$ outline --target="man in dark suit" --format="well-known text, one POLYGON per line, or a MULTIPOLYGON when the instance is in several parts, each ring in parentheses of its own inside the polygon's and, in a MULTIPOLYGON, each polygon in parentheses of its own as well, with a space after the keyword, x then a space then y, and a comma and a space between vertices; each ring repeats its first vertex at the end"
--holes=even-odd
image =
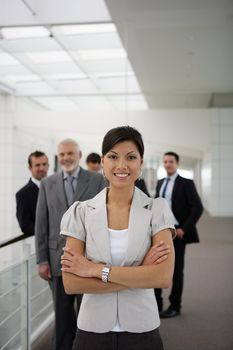
POLYGON ((103 177, 100 173, 85 170, 78 165, 81 157, 81 152, 79 146, 74 140, 67 139, 59 143, 58 148, 58 161, 62 170, 48 177, 41 182, 37 206, 35 235, 36 239, 36 251, 39 276, 48 281, 52 292, 55 314, 55 325, 53 343, 53 350, 66 350, 71 349, 77 328, 77 315, 81 302, 81 295, 67 295, 64 290, 62 279, 60 262, 65 241, 60 234, 60 223, 63 215, 74 201, 84 201, 92 198, 105 187, 105 182, 103 177))
POLYGON ((163 163, 168 177, 158 181, 156 189, 156 197, 164 197, 168 202, 173 213, 176 230, 176 238, 174 239, 175 255, 175 266, 173 278, 173 283, 171 293, 169 297, 170 305, 166 310, 162 311, 163 306, 162 293, 162 289, 154 289, 161 318, 168 318, 176 316, 180 314, 183 283, 184 260, 186 243, 195 243, 199 242, 198 232, 195 226, 203 211, 203 207, 195 186, 194 181, 181 177, 177 172, 179 161, 179 155, 173 152, 168 152, 164 154, 163 163))
POLYGON ((47 176, 49 166, 47 157, 44 152, 39 151, 35 151, 29 155, 28 160, 28 167, 31 173, 31 177, 28 183, 23 187, 16 193, 16 215, 22 232, 24 237, 29 237, 34 235, 35 218, 37 199, 39 190, 40 182, 43 178, 47 176))
POLYGON ((137 179, 135 183, 135 186, 139 188, 142 191, 149 197, 150 197, 150 195, 147 188, 145 181, 143 178, 139 178, 141 179, 137 179))

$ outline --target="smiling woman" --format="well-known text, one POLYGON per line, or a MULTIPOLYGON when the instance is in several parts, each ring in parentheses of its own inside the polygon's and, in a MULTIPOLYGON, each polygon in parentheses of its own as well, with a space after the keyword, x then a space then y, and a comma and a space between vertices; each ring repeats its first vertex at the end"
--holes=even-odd
POLYGON ((173 219, 171 212, 165 200, 161 198, 155 199, 150 198, 134 186, 136 180, 140 175, 143 162, 144 147, 141 135, 136 129, 127 126, 112 129, 104 136, 102 147, 102 161, 104 173, 110 186, 88 201, 74 203, 64 216, 61 223, 61 233, 67 240, 63 255, 61 259, 64 287, 67 294, 84 293, 78 320, 78 331, 73 350, 110 350, 115 349, 114 343, 118 344, 117 349, 149 350, 153 347, 159 350, 163 347, 158 328, 160 323, 153 287, 168 288, 172 279, 174 263, 174 254, 172 236, 174 232, 173 219))

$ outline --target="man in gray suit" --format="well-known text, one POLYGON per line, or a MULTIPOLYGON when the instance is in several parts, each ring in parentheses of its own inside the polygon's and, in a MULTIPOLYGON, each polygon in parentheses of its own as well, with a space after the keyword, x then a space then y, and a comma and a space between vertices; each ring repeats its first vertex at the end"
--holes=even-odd
POLYGON ((52 292, 55 314, 55 327, 53 345, 53 350, 65 350, 72 349, 73 340, 75 336, 77 315, 80 306, 82 295, 66 295, 62 281, 60 260, 65 241, 59 234, 60 230, 60 223, 63 215, 72 203, 76 201, 84 201, 93 197, 105 187, 105 182, 103 176, 98 173, 85 170, 78 165, 81 157, 81 152, 79 146, 74 140, 67 139, 59 143, 58 148, 58 160, 62 170, 42 180, 37 205, 35 232, 38 269, 40 277, 49 282, 52 292))

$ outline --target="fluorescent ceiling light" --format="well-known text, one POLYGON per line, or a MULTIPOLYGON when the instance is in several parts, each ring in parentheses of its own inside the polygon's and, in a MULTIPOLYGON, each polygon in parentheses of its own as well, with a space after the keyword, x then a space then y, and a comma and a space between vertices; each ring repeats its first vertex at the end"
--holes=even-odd
POLYGON ((70 56, 64 51, 43 51, 39 52, 26 52, 26 55, 35 63, 47 63, 66 62, 70 62, 71 60, 70 56))
POLYGON ((43 37, 47 37, 51 34, 50 33, 45 27, 41 26, 34 26, 30 27, 18 27, 2 28, 1 31, 3 37, 7 39, 15 39, 26 38, 43 37))
POLYGON ((93 33, 93 34, 98 33, 107 33, 116 32, 116 28, 114 24, 112 23, 108 23, 104 24, 102 23, 100 24, 88 24, 76 25, 72 25, 60 26, 61 30, 62 30, 63 34, 68 35, 84 34, 88 34, 93 33))
POLYGON ((0 53, 0 66, 5 66, 16 65, 20 65, 20 62, 14 58, 14 57, 7 53, 0 53))
POLYGON ((40 81, 41 79, 42 78, 34 74, 29 74, 27 75, 9 75, 5 76, 5 78, 16 83, 25 82, 27 82, 40 81))
POLYGON ((107 59, 126 58, 127 56, 127 55, 124 49, 104 49, 102 50, 81 50, 77 52, 80 56, 82 60, 98 60, 107 59))

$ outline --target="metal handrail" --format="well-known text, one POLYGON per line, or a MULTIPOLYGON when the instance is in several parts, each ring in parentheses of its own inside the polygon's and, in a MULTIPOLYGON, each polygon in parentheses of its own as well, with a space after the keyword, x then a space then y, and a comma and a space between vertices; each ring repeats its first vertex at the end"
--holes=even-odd
POLYGON ((22 234, 9 240, 5 241, 2 243, 0 243, 0 248, 2 248, 8 245, 10 245, 19 241, 23 240, 27 238, 29 238, 29 236, 25 234, 22 234))

